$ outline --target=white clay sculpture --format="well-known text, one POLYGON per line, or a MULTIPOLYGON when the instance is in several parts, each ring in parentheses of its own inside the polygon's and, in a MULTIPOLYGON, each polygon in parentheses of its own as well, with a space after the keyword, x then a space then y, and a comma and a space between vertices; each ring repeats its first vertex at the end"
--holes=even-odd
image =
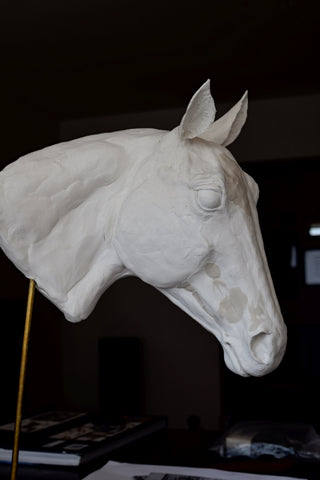
POLYGON ((222 345, 226 364, 234 372, 243 376, 259 376, 274 370, 282 360, 286 344, 286 332, 267 263, 257 215, 258 186, 252 178, 243 171, 226 147, 237 137, 246 119, 247 94, 226 114, 215 122, 215 105, 210 93, 210 84, 208 80, 194 95, 179 126, 173 130, 137 129, 94 135, 58 144, 24 156, 6 167, 0 174, 0 244, 4 252, 24 275, 35 280, 38 289, 58 307, 70 321, 77 322, 89 316, 103 292, 118 279, 134 275, 156 288, 213 334, 222 345))

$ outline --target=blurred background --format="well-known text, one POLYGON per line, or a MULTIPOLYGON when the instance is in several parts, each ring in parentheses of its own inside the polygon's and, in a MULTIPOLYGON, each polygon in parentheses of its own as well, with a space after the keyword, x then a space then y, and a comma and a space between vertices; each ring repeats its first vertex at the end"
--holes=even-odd
MULTIPOLYGON (((230 148, 243 168, 258 181, 260 188, 259 214, 271 271, 289 334, 288 350, 283 363, 277 371, 262 379, 243 379, 227 372, 217 340, 154 289, 132 277, 114 284, 104 295, 89 319, 79 324, 69 324, 58 310, 38 293, 35 300, 24 410, 27 414, 54 407, 92 410, 113 408, 125 397, 124 409, 145 413, 167 415, 172 428, 188 428, 193 417, 203 428, 219 430, 234 419, 253 417, 303 419, 319 425, 317 384, 320 378, 319 343, 320 339, 319 284, 306 284, 304 253, 320 249, 320 238, 309 236, 309 225, 320 222, 319 182, 320 178, 320 134, 319 20, 316 2, 292 0, 242 1, 238 0, 187 2, 177 1, 145 2, 82 0, 9 2, 1 1, 0 29, 1 67, 1 169, 24 154, 54 143, 84 135, 134 127, 173 128, 178 124, 193 93, 209 78, 219 115, 239 100, 245 90, 249 90, 249 117, 241 135, 230 148)), ((1 252, 0 327, 0 356, 3 378, 0 402, 0 421, 6 421, 14 416, 20 350, 28 282, 1 252)))

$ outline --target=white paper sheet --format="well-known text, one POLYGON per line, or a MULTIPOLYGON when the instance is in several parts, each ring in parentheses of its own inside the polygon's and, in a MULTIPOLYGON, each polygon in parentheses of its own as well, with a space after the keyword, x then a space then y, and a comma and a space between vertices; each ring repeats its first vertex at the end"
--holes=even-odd
MULTIPOLYGON (((87 476, 84 480, 131 480, 134 475, 147 475, 151 473, 163 473, 185 475, 201 477, 213 480, 276 480, 288 480, 293 478, 291 477, 276 477, 268 475, 263 475, 244 473, 230 472, 214 469, 169 466, 155 465, 148 465, 121 463, 110 461, 103 467, 87 476)), ((307 479, 299 479, 303 480, 307 479)))

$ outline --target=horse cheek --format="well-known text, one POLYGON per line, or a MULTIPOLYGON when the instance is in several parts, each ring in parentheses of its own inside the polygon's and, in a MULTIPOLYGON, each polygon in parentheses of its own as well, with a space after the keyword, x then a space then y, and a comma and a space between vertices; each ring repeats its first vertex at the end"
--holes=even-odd
POLYGON ((199 228, 192 223, 183 221, 179 213, 169 208, 165 201, 156 203, 155 201, 147 202, 145 195, 137 191, 127 201, 121 210, 121 214, 115 229, 114 240, 114 245, 123 263, 130 272, 155 287, 166 288, 175 286, 197 271, 201 262, 207 251, 207 244, 199 233, 199 228))

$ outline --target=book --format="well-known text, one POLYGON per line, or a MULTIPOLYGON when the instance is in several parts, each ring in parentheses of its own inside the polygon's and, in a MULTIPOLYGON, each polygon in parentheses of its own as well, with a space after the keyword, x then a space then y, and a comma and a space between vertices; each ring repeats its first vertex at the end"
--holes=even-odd
MULTIPOLYGON (((47 411, 49 412, 40 413, 36 415, 23 419, 21 423, 21 434, 28 435, 38 433, 48 433, 57 429, 63 428, 77 422, 81 419, 88 416, 86 412, 66 411, 47 411)), ((8 437, 13 435, 15 426, 14 422, 0 425, 0 438, 4 436, 6 431, 8 437)))
POLYGON ((174 466, 156 465, 149 465, 126 463, 122 463, 109 461, 106 465, 85 477, 84 480, 120 480, 152 480, 276 480, 294 480, 294 477, 269 475, 261 474, 243 473, 227 471, 211 468, 174 466))
MULTIPOLYGON (((118 423, 103 420, 83 413, 65 412, 47 412, 47 413, 28 418, 23 420, 21 426, 19 457, 19 464, 56 465, 54 466, 76 467, 116 450, 155 432, 166 428, 167 422, 165 417, 123 417, 118 423)), ((13 443, 13 434, 14 424, 7 424, 0 427, 0 462, 11 462, 13 443)))

